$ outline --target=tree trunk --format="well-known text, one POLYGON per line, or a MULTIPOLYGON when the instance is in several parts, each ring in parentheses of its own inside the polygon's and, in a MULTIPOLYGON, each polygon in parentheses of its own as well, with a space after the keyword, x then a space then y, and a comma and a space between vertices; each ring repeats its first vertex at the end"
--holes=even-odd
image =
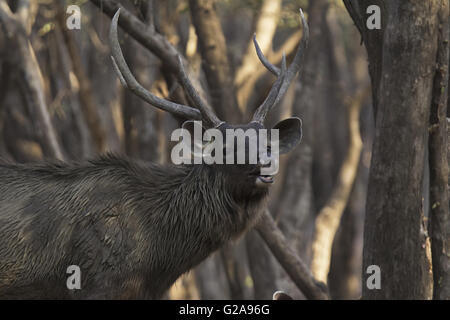
MULTIPOLYGON (((377 74, 381 74, 379 88, 377 84, 377 77, 371 72, 373 88, 373 93, 377 100, 376 125, 367 199, 364 242, 363 265, 363 299, 429 299, 431 286, 429 262, 426 255, 427 239, 422 200, 423 191, 422 187, 430 105, 436 60, 438 28, 437 13, 442 1, 428 1, 416 0, 406 1, 383 1, 385 10, 382 18, 385 22, 383 43, 373 43, 370 38, 364 39, 369 52, 370 45, 382 46, 382 57, 377 74), (381 289, 370 289, 366 284, 366 269, 373 264, 381 268, 381 289)), ((369 54, 369 63, 373 62, 369 54)))
POLYGON ((450 300, 450 220, 448 186, 449 178, 449 168, 447 152, 448 139, 447 138, 447 122, 446 115, 448 91, 449 34, 449 0, 444 0, 441 8, 440 17, 439 37, 436 73, 435 73, 433 89, 433 98, 431 106, 429 138, 430 195, 430 229, 434 285, 433 290, 433 298, 450 300))
POLYGON ((234 87, 234 83, 227 54, 227 47, 220 22, 215 9, 215 0, 190 0, 189 2, 192 21, 197 34, 201 53, 204 60, 204 68, 211 96, 211 104, 214 108, 219 118, 234 123, 239 123, 242 116, 238 104, 234 87))
POLYGON ((10 53, 11 64, 17 66, 17 71, 20 78, 19 83, 26 100, 29 105, 30 112, 32 112, 35 117, 34 121, 35 129, 46 154, 52 158, 63 160, 65 156, 64 155, 54 129, 48 109, 44 92, 44 87, 42 74, 33 48, 28 38, 22 19, 12 13, 8 5, 5 1, 0 1, 0 21, 4 27, 10 53))

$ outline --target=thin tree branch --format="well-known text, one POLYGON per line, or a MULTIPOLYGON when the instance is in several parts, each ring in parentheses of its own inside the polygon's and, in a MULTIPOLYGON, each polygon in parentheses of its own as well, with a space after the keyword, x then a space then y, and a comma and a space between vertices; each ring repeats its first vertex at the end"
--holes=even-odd
POLYGON ((237 101, 233 82, 232 73, 227 54, 227 48, 221 25, 215 9, 215 0, 190 0, 189 2, 192 21, 198 37, 198 42, 202 57, 204 61, 203 65, 210 92, 212 103, 219 118, 230 122, 239 123, 242 117, 237 101))
POLYGON ((92 89, 91 83, 85 72, 78 49, 72 34, 66 27, 65 22, 65 14, 63 7, 60 3, 56 3, 58 22, 71 60, 74 73, 78 80, 79 86, 79 96, 84 117, 98 152, 105 152, 107 149, 106 131, 102 124, 96 105, 95 98, 92 89))
POLYGON ((311 269, 315 278, 327 284, 327 279, 330 265, 333 241, 340 223, 341 218, 347 203, 356 176, 362 148, 362 142, 360 134, 359 121, 360 110, 363 103, 370 91, 370 87, 367 87, 356 94, 356 96, 348 107, 348 118, 350 134, 350 142, 346 157, 340 169, 338 177, 338 182, 330 198, 325 206, 320 211, 316 219, 316 224, 314 239, 312 246, 313 256, 311 269))
POLYGON ((26 92, 31 110, 36 113, 38 119, 35 121, 37 132, 40 137, 41 142, 51 157, 62 160, 64 157, 55 132, 48 110, 44 94, 44 87, 42 75, 33 49, 27 36, 26 31, 21 21, 26 21, 26 17, 19 18, 13 14, 5 0, 0 0, 0 22, 6 30, 6 35, 10 50, 15 54, 10 58, 15 60, 15 64, 19 69, 22 85, 26 92))
POLYGON ((343 2, 345 6, 355 25, 360 33, 361 37, 361 45, 362 43, 365 35, 364 28, 364 19, 362 15, 361 14, 361 10, 360 10, 358 1, 347 0, 343 0, 343 2))
POLYGON ((259 222, 256 226, 256 229, 268 246, 278 261, 305 296, 306 298, 311 299, 325 300, 329 299, 328 291, 325 285, 315 280, 310 271, 305 264, 292 249, 282 233, 278 228, 268 210, 265 210, 259 222))
MULTIPOLYGON (((126 32, 142 45, 149 50, 159 58, 163 64, 163 68, 168 70, 181 81, 179 72, 178 57, 180 54, 176 48, 167 40, 165 36, 155 31, 154 27, 143 22, 136 17, 116 1, 112 0, 108 1, 98 0, 90 0, 95 5, 111 18, 113 17, 119 8, 121 9, 120 14, 120 18, 118 21, 119 26, 126 32)), ((186 68, 189 78, 200 95, 207 101, 205 93, 196 74, 190 71, 190 68, 186 68)), ((181 55, 181 59, 184 66, 187 66, 187 60, 181 55)))
POLYGON ((226 276, 230 291, 230 296, 231 300, 240 300, 244 299, 244 294, 241 281, 242 277, 239 266, 239 263, 236 258, 235 253, 231 244, 226 244, 220 251, 221 258, 225 271, 226 276))
POLYGON ((91 0, 91 2, 99 8, 111 18, 112 18, 119 8, 121 9, 120 18, 118 22, 120 27, 121 27, 136 40, 160 58, 163 63, 167 66, 172 73, 176 75, 178 72, 178 65, 177 56, 179 53, 168 41, 164 36, 154 31, 154 28, 150 27, 145 23, 140 20, 122 6, 116 1, 91 0))

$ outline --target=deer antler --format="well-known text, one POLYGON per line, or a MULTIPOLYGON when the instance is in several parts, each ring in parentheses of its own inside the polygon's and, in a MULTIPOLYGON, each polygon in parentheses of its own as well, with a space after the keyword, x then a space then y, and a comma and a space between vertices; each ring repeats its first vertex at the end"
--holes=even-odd
POLYGON ((219 126, 222 122, 214 113, 211 108, 206 103, 198 93, 195 89, 188 77, 185 71, 183 63, 180 55, 178 55, 179 73, 179 77, 182 85, 185 91, 201 113, 204 120, 206 120, 211 125, 215 127, 219 126))
POLYGON ((253 121, 262 123, 270 109, 277 105, 284 96, 292 80, 302 67, 304 58, 304 52, 308 44, 309 38, 309 28, 302 10, 300 8, 300 14, 303 30, 303 36, 294 58, 287 71, 283 72, 283 66, 286 62, 284 56, 283 58, 281 70, 269 62, 262 52, 256 40, 256 35, 254 35, 253 40, 258 57, 263 65, 272 73, 278 77, 277 81, 273 85, 266 99, 256 111, 253 117, 253 121))
POLYGON ((188 78, 186 74, 180 57, 178 57, 179 65, 180 80, 183 87, 190 98, 197 108, 175 103, 158 97, 154 95, 143 87, 134 77, 126 62, 119 44, 117 27, 120 13, 120 7, 115 14, 111 23, 109 37, 112 54, 111 58, 115 69, 122 84, 129 89, 135 94, 150 104, 158 108, 184 118, 187 119, 205 120, 209 125, 218 126, 221 122, 206 103, 197 92, 188 78))

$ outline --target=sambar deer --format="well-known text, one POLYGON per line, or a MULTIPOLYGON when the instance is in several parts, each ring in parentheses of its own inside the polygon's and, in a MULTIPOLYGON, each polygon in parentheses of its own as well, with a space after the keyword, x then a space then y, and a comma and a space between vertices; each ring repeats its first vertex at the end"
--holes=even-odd
MULTIPOLYGON (((200 164, 162 165, 129 159, 123 156, 105 155, 96 159, 82 162, 45 162, 34 164, 0 164, 0 298, 15 299, 31 298, 80 299, 127 299, 160 298, 178 277, 198 264, 228 241, 241 235, 257 221, 273 178, 260 172, 267 163, 260 161, 255 164, 200 164), (81 269, 81 290, 67 290, 67 267, 75 264, 81 269)), ((196 108, 178 104, 159 98, 143 88, 136 80, 129 69, 122 54, 117 33, 120 8, 111 21, 110 40, 113 62, 123 84, 154 106, 187 119, 201 119, 206 128, 214 128, 225 134, 227 129, 262 130, 267 113, 280 102, 292 80, 299 71, 308 39, 308 27, 302 12, 303 37, 291 64, 287 69, 285 56, 280 69, 270 64, 263 54, 254 38, 255 47, 259 58, 266 68, 278 77, 267 97, 254 114, 250 124, 232 125, 220 120, 203 98, 199 95, 186 75, 183 64, 179 64, 181 84, 196 108)), ((278 123, 275 128, 279 130, 279 153, 286 153, 301 140, 301 121, 297 118, 289 118, 278 123)), ((192 122, 187 121, 183 127, 192 127, 192 122)), ((270 150, 265 150, 269 160, 271 156, 270 150)))

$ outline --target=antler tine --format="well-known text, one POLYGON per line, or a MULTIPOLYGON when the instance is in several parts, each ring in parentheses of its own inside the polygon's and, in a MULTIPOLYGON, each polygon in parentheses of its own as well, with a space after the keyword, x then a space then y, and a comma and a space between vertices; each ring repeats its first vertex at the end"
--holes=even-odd
POLYGON ((285 78, 286 74, 286 57, 283 52, 281 70, 279 71, 279 75, 277 79, 273 85, 269 93, 264 101, 260 106, 254 113, 252 121, 258 122, 262 123, 266 117, 267 113, 270 109, 270 106, 274 104, 285 78))
MULTIPOLYGON (((303 65, 304 55, 309 39, 309 28, 303 13, 302 9, 300 9, 300 15, 302 23, 303 32, 303 36, 294 58, 286 72, 281 83, 278 87, 279 89, 275 98, 272 104, 266 103, 268 100, 267 98, 254 114, 253 121, 263 122, 269 110, 278 104, 284 96, 292 80, 301 69, 303 65), (264 118, 260 117, 264 114, 264 118)), ((271 72, 278 76, 278 80, 283 72, 280 72, 278 68, 273 65, 265 58, 258 45, 254 37, 254 42, 258 57, 264 66, 271 72)), ((269 94, 269 96, 272 92, 273 86, 269 94)))
POLYGON ((281 86, 280 91, 274 104, 272 107, 277 106, 280 101, 284 96, 293 78, 299 73, 303 66, 304 56, 305 58, 305 52, 308 45, 309 39, 309 27, 304 16, 302 9, 300 9, 300 15, 302 23, 303 33, 302 39, 296 53, 294 58, 289 67, 285 78, 283 83, 281 86))
POLYGON ((202 115, 202 117, 207 123, 213 127, 216 127, 223 123, 215 114, 212 110, 198 93, 192 84, 186 73, 182 60, 180 55, 177 55, 178 62, 179 66, 179 77, 182 85, 185 91, 202 115))
POLYGON ((278 76, 279 76, 280 72, 280 69, 269 62, 265 56, 264 55, 256 39, 256 33, 254 33, 253 37, 253 41, 257 55, 262 64, 271 72, 275 75, 278 76))
POLYGON ((117 27, 120 13, 120 7, 113 17, 110 28, 109 38, 112 54, 111 58, 112 58, 114 67, 122 83, 135 94, 150 104, 158 108, 184 118, 187 119, 192 119, 201 120, 203 115, 197 109, 165 100, 154 95, 140 85, 131 72, 126 62, 119 44, 117 27))

